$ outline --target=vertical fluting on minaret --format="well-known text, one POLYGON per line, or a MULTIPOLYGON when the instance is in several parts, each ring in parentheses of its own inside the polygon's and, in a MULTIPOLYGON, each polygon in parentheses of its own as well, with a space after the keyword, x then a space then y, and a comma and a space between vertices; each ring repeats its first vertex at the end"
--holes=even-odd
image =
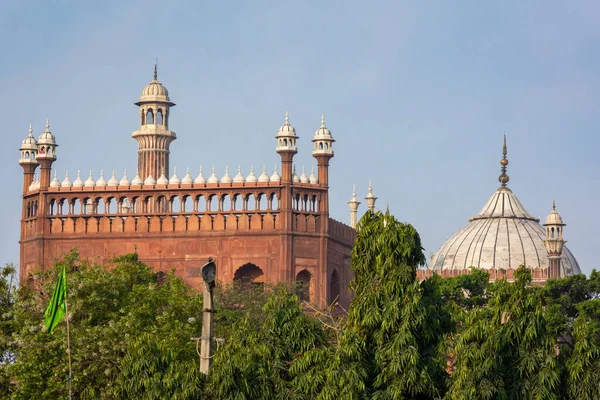
POLYGON ((138 172, 143 180, 150 176, 157 180, 163 170, 169 175, 169 163, 170 143, 176 139, 176 134, 169 129, 170 108, 176 105, 171 102, 166 88, 157 80, 157 68, 155 64, 153 80, 143 89, 141 98, 134 104, 140 107, 140 129, 133 132, 132 137, 136 139, 138 143, 138 172))
POLYGON ((357 224, 357 222, 358 208, 361 203, 361 202, 357 200, 356 191, 356 185, 354 185, 353 190, 352 196, 351 200, 347 202, 350 208, 350 225, 352 228, 356 228, 357 224))
POLYGON ((546 228, 546 239, 544 240, 544 244, 547 250, 549 263, 548 272, 548 278, 552 279, 561 278, 561 262, 562 252, 566 241, 563 240, 563 228, 565 225, 561 217, 556 210, 556 203, 553 201, 552 209, 548 216, 544 225, 546 228))

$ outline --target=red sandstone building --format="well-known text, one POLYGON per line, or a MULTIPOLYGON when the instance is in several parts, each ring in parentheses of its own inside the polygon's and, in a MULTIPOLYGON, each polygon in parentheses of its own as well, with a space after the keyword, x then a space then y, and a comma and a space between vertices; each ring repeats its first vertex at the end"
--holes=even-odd
MULTIPOLYGON (((96 181, 91 174, 84 182, 80 175, 72 182, 67 174, 62 182, 52 175, 52 166, 56 159, 56 142, 48 124, 36 142, 31 129, 21 148, 20 165, 24 168, 23 199, 20 242, 20 275, 25 280, 34 269, 49 267, 63 254, 77 247, 82 257, 94 259, 100 262, 114 256, 137 252, 142 260, 157 270, 169 271, 172 267, 190 285, 197 286, 201 281, 200 268, 210 256, 218 261, 218 279, 222 281, 281 282, 300 281, 304 287, 303 296, 322 307, 338 299, 343 304, 349 304, 350 294, 347 289, 351 276, 349 263, 355 232, 353 228, 329 218, 328 185, 329 160, 333 157, 333 137, 323 121, 313 137, 313 154, 317 163, 317 174, 297 176, 293 167, 297 136, 287 117, 277 135, 277 152, 281 158, 281 173, 255 175, 253 169, 245 178, 240 171, 232 178, 228 171, 219 179, 214 172, 207 180, 201 171, 194 180, 188 171, 181 180, 175 172, 168 179, 170 145, 177 137, 169 128, 171 103, 167 89, 158 81, 155 69, 154 79, 143 89, 141 98, 135 103, 140 109, 140 128, 131 135, 138 143, 138 169, 136 177, 130 181, 127 175, 117 181, 114 172, 108 182, 102 174, 96 181), (39 180, 35 172, 39 165, 39 180)), ((357 203, 354 197, 352 217, 355 224, 357 203)))

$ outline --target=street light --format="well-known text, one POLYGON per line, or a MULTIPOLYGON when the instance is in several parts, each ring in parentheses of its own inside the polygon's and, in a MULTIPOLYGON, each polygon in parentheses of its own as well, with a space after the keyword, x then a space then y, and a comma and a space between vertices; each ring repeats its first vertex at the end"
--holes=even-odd
POLYGON ((208 262, 203 266, 201 271, 204 282, 203 300, 204 308, 203 313, 202 334, 201 338, 200 371, 201 373, 208 374, 212 359, 212 353, 211 344, 213 333, 213 321, 214 317, 213 302, 213 290, 215 286, 216 269, 216 265, 212 257, 209 257, 208 262))

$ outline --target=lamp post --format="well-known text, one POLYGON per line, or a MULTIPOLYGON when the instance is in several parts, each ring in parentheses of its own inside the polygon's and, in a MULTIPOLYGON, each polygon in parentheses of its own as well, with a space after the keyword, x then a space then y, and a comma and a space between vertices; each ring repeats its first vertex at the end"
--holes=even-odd
POLYGON ((213 290, 215 286, 216 269, 216 265, 212 258, 209 258, 207 263, 202 268, 202 277, 205 283, 203 294, 203 303, 204 307, 203 314, 200 358, 200 372, 207 375, 212 361, 212 353, 211 344, 213 333, 213 322, 214 318, 213 301, 213 290))

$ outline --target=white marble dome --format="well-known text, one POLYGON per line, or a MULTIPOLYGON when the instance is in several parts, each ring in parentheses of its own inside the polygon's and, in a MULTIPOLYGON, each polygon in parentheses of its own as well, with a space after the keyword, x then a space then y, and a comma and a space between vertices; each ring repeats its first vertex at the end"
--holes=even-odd
MULTIPOLYGON (((499 178, 501 186, 491 197, 480 212, 469 220, 468 225, 454 234, 433 256, 427 268, 435 270, 461 270, 473 267, 489 270, 494 269, 515 269, 522 265, 531 268, 549 268, 548 253, 544 243, 546 232, 539 219, 532 216, 528 213, 515 195, 506 185, 509 180, 506 170, 507 163, 505 142, 503 150, 502 173, 499 178)), ((560 276, 566 276, 581 273, 580 266, 568 248, 564 247, 561 257, 560 276)), ((552 212, 550 218, 553 222, 562 221, 554 209, 555 216, 552 212)))
MULTIPOLYGON (((451 237, 437 252, 433 257, 429 265, 429 269, 445 270, 464 269, 472 266, 483 269, 515 269, 521 266, 547 268, 549 263, 544 241, 546 235, 545 230, 539 223, 539 219, 530 215, 509 188, 501 187, 493 194, 479 214, 469 220, 469 224, 451 237)), ((581 270, 573 254, 565 247, 562 253, 561 262, 561 276, 580 274, 581 270)))

